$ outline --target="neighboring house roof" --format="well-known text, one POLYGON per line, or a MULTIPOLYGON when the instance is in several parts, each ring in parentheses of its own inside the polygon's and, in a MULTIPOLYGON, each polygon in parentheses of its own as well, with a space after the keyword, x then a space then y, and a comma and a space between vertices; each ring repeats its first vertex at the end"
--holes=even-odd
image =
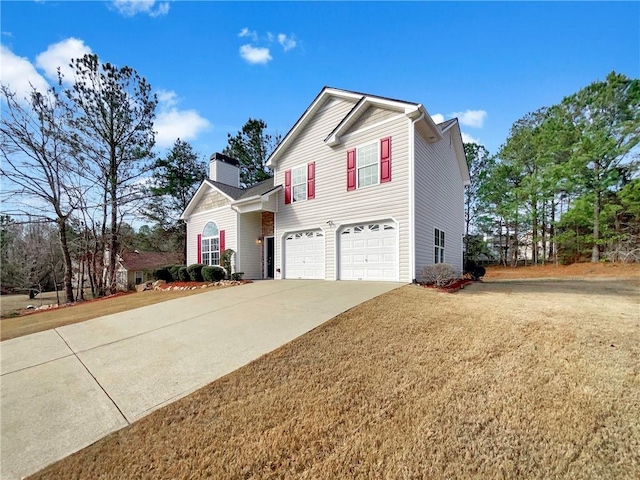
POLYGON ((432 119, 422 104, 357 92, 329 87, 325 86, 307 109, 285 136, 266 162, 266 166, 272 166, 277 163, 278 159, 290 144, 322 105, 325 99, 331 96, 355 101, 355 105, 339 123, 324 141, 332 147, 340 142, 339 135, 347 130, 367 109, 370 105, 374 105, 394 109, 403 113, 416 122, 421 132, 431 141, 438 141, 441 137, 441 132, 432 119))
POLYGON ((127 271, 140 271, 156 269, 163 266, 183 263, 183 254, 176 252, 140 252, 136 250, 132 252, 125 252, 119 255, 119 262, 127 271))

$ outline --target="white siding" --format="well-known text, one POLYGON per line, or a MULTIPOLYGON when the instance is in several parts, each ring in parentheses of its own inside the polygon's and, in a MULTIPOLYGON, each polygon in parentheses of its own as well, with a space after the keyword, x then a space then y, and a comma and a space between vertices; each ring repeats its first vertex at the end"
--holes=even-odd
MULTIPOLYGON (((406 117, 363 131, 344 135, 341 144, 335 147, 329 147, 323 142, 327 136, 351 109, 355 103, 335 99, 329 108, 320 109, 301 133, 287 149, 277 166, 275 184, 283 184, 286 170, 315 160, 316 186, 315 199, 284 205, 284 195, 279 195, 276 219, 276 254, 275 267, 282 269, 282 237, 283 233, 322 227, 326 236, 326 278, 332 280, 337 279, 337 269, 335 233, 342 226, 365 221, 392 219, 399 223, 399 281, 408 282, 413 278, 410 271, 408 182, 409 178, 408 155, 408 127, 409 121, 406 117), (392 136, 392 181, 348 192, 347 187, 346 152, 350 149, 388 136, 392 136)), ((379 116, 374 116, 373 122, 380 121, 379 116)), ((276 273, 276 277, 281 279, 281 273, 276 273)))
POLYGON ((443 139, 435 143, 426 143, 418 132, 415 133, 415 218, 416 278, 421 279, 423 266, 434 264, 434 229, 437 228, 445 232, 445 263, 451 264, 458 273, 462 272, 463 263, 462 254, 464 227, 464 188, 461 174, 451 141, 451 130, 443 135, 443 139))
POLYGON ((239 177, 240 169, 235 166, 219 160, 214 160, 210 162, 210 179, 222 183, 236 187, 239 187, 239 177))
POLYGON ((261 212, 252 212, 239 215, 239 227, 238 231, 239 241, 239 246, 237 250, 237 258, 236 263, 238 271, 243 272, 245 279, 261 279, 262 275, 261 260, 262 262, 261 251, 264 245, 256 243, 261 234, 261 212))
POLYGON ((187 220, 187 265, 197 263, 197 237, 202 231, 207 222, 212 221, 216 222, 219 230, 225 230, 225 248, 230 248, 237 252, 237 240, 238 214, 228 206, 224 206, 213 210, 192 215, 187 220))

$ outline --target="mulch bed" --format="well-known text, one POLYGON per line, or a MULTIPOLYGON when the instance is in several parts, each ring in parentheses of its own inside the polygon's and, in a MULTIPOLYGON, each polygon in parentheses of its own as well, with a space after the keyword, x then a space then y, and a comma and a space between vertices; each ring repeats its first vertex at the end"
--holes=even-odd
POLYGON ((461 278, 462 279, 457 279, 444 286, 438 286, 434 284, 418 283, 422 286, 426 288, 432 288, 442 292, 449 293, 454 293, 464 288, 464 286, 468 285, 475 282, 475 281, 471 279, 461 278))

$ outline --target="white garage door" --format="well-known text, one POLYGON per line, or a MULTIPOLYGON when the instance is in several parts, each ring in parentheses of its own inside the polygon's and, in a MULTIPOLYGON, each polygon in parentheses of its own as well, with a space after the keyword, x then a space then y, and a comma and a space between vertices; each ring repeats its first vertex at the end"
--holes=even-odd
POLYGON ((366 223, 350 226, 343 229, 339 234, 340 248, 340 279, 345 280, 394 281, 398 279, 398 265, 397 226, 395 222, 388 221, 386 222, 366 223))
POLYGON ((311 231, 298 232, 290 234, 285 237, 285 278, 292 279, 325 279, 325 239, 322 230, 313 230, 311 231))

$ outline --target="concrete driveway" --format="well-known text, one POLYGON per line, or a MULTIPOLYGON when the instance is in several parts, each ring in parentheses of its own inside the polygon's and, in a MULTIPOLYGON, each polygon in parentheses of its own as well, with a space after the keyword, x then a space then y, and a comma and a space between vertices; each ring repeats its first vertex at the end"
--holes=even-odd
POLYGON ((352 307, 401 285, 397 283, 301 281, 264 281, 200 294, 5 341, 0 344, 1 362, 1 457, 0 470, 2 479, 14 479, 33 473, 121 428, 159 408, 184 396, 299 336, 352 307))

